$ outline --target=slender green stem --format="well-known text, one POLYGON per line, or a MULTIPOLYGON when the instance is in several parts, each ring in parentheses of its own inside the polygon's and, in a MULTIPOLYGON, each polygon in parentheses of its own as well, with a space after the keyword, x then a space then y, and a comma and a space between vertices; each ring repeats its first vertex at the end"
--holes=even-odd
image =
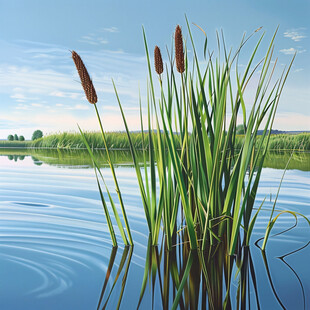
POLYGON ((117 178, 115 172, 114 166, 111 160, 108 147, 107 148, 107 144, 100 116, 96 104, 94 104, 95 109, 97 117, 100 127, 102 135, 102 137, 106 150, 107 157, 108 161, 112 174, 116 188, 116 190, 119 200, 124 220, 127 231, 128 236, 130 245, 133 245, 133 242, 129 225, 124 205, 120 189, 119 187, 117 178))

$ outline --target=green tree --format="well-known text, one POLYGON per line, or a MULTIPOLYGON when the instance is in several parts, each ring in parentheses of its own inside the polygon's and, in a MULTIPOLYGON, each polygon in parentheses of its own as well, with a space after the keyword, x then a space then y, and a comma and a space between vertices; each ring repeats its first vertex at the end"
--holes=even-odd
POLYGON ((24 141, 25 139, 23 135, 19 136, 19 141, 24 141))
POLYGON ((32 136, 32 140, 35 140, 43 137, 43 134, 41 130, 38 130, 34 131, 34 132, 32 136))
POLYGON ((13 141, 14 139, 13 135, 12 136, 11 134, 7 137, 8 141, 13 141))
POLYGON ((240 135, 245 134, 244 127, 244 126, 245 125, 241 124, 237 126, 236 129, 236 134, 240 135))
POLYGON ((18 141, 18 135, 16 134, 14 134, 14 140, 17 141, 18 141))

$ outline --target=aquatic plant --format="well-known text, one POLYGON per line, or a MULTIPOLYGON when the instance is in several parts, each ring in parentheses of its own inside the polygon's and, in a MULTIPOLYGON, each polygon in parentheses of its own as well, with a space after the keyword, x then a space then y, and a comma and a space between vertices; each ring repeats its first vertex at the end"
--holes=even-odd
MULTIPOLYGON (((202 289, 202 306, 206 309, 206 299, 210 309, 231 309, 230 289, 234 270, 240 275, 237 297, 237 307, 245 308, 247 302, 246 291, 250 284, 250 276, 255 289, 257 305, 259 307, 253 263, 249 249, 252 232, 264 201, 258 208, 254 209, 261 173, 271 138, 271 131, 282 91, 295 56, 279 78, 273 82, 277 60, 273 61, 274 45, 276 30, 262 60, 254 65, 255 58, 265 34, 260 35, 243 72, 239 72, 238 63, 241 51, 247 43, 260 29, 255 30, 249 37, 243 37, 237 51, 227 50, 223 33, 217 34, 218 54, 208 50, 208 41, 206 36, 203 48, 203 61, 199 61, 189 24, 186 19, 193 59, 190 64, 180 25, 175 28, 175 56, 168 52, 168 64, 164 68, 162 56, 158 45, 154 50, 154 67, 160 84, 155 87, 146 36, 143 28, 143 34, 148 66, 147 129, 143 129, 142 106, 140 99, 142 161, 132 134, 129 129, 115 83, 112 81, 127 135, 127 139, 137 179, 149 232, 149 243, 144 274, 138 307, 142 301, 148 278, 154 283, 158 273, 164 309, 169 306, 168 286, 173 281, 173 310, 179 305, 189 305, 193 308, 198 307, 198 299, 188 291, 202 289), (162 282, 159 268, 162 255, 158 250, 159 236, 163 237, 164 251, 169 254, 164 257, 165 275, 162 282), (254 85, 253 76, 257 82, 254 96, 248 106, 245 93, 250 82, 254 85), (241 115, 244 133, 241 139, 238 135, 237 118, 241 115), (182 270, 177 269, 176 248, 180 251, 179 261, 182 270)), ((81 136, 93 162, 100 195, 113 245, 117 244, 111 217, 101 184, 103 184, 125 245, 133 244, 125 209, 106 137, 97 107, 97 96, 85 66, 77 53, 72 53, 88 101, 94 105, 108 162, 112 173, 127 232, 123 229, 121 219, 98 164, 87 136, 79 127, 81 136)), ((105 301, 104 296, 116 253, 111 254, 111 262, 97 307, 105 308, 127 257, 127 246, 111 290, 105 301)), ((272 228, 279 215, 274 216, 276 199, 271 212, 262 247, 265 249, 272 228)), ((130 254, 123 280, 118 307, 121 302, 131 258, 130 254)), ((299 213, 289 212, 296 218, 299 213)))
MULTIPOLYGON (((145 215, 153 245, 157 245, 161 226, 164 230, 168 250, 172 248, 180 231, 184 233, 184 242, 189 242, 191 249, 205 249, 220 242, 225 244, 229 255, 234 255, 239 245, 249 245, 251 235, 259 210, 254 212, 254 204, 264 160, 267 153, 272 128, 281 93, 295 57, 277 80, 272 84, 277 61, 273 61, 274 44, 276 29, 263 59, 254 65, 254 60, 265 34, 260 35, 243 73, 239 72, 238 62, 241 52, 246 44, 260 29, 255 30, 249 37, 243 37, 239 46, 235 52, 227 51, 223 34, 217 34, 218 48, 218 56, 207 49, 207 38, 206 36, 203 51, 205 66, 198 58, 189 24, 186 20, 193 53, 192 70, 190 70, 187 50, 183 43, 182 28, 177 26, 175 32, 175 58, 168 54, 170 65, 166 67, 166 77, 163 76, 163 63, 160 49, 156 46, 154 52, 155 70, 159 78, 159 94, 155 94, 155 90, 146 36, 143 28, 143 34, 148 66, 148 87, 147 106, 148 127, 145 133, 143 126, 141 102, 140 103, 141 133, 143 156, 143 164, 137 158, 137 150, 132 138, 114 81, 113 84, 126 132, 143 204, 145 215), (258 78, 255 94, 248 112, 245 92, 256 73, 258 78), (241 113, 245 135, 241 141, 237 137, 237 117, 241 113), (177 72, 174 72, 174 59, 177 72), (148 140, 146 149, 146 136, 148 140)), ((124 205, 117 181, 113 164, 110 159, 106 138, 96 104, 97 98, 92 82, 82 61, 76 53, 72 53, 88 101, 94 105, 101 130, 101 134, 114 180, 131 245, 132 242, 124 205)), ((113 201, 105 185, 120 230, 126 245, 127 240, 113 201)), ((97 175, 98 185, 112 237, 114 232, 97 175)), ((82 137, 91 157, 96 162, 85 134, 81 131, 82 137)), ((104 182, 100 169, 95 163, 96 170, 104 182)))
POLYGON ((96 92, 87 70, 83 62, 78 54, 74 51, 72 51, 72 57, 75 64, 87 99, 90 103, 94 105, 100 127, 102 139, 104 143, 106 151, 107 159, 109 165, 111 170, 117 193, 122 212, 123 218, 127 232, 127 236, 126 234, 119 215, 116 209, 115 204, 104 180, 104 178, 99 167, 96 162, 94 155, 85 136, 83 132, 79 127, 80 132, 84 142, 94 163, 94 167, 96 175, 97 183, 100 195, 111 237, 113 246, 117 246, 117 242, 109 211, 101 187, 98 174, 100 175, 106 189, 109 199, 114 215, 116 221, 125 245, 133 245, 133 242, 129 225, 123 201, 121 192, 119 188, 118 181, 115 173, 115 169, 113 163, 111 159, 109 150, 107 146, 106 139, 101 120, 96 104, 97 100, 96 92))
MULTIPOLYGON (((254 248, 246 247, 240 247, 235 256, 227 256, 224 243, 214 247, 209 247, 206 251, 190 250, 189 243, 183 243, 181 233, 177 238, 181 243, 168 251, 166 240, 161 239, 158 246, 152 246, 152 241, 149 237, 145 255, 145 265, 140 294, 135 294, 129 289, 127 295, 132 308, 141 309, 149 308, 158 309, 198 309, 202 310, 209 309, 215 310, 220 309, 265 309, 272 296, 274 297, 274 308, 276 303, 283 309, 287 308, 287 298, 277 292, 280 288, 277 283, 273 283, 272 274, 274 270, 269 267, 267 253, 254 248), (271 291, 261 295, 260 285, 267 285, 271 291), (259 281, 260 273, 266 274, 263 282, 259 281), (228 261, 229 268, 225 268, 225 261, 228 261), (259 267, 258 260, 263 264, 259 267)), ((113 247, 111 251, 110 259, 100 295, 97 309, 104 309, 111 308, 119 310, 124 293, 126 300, 126 282, 132 255, 132 247, 125 247, 123 251, 113 247), (115 277, 111 280, 111 276, 114 272, 115 277), (110 289, 107 285, 111 281, 110 289), (122 276, 122 281, 118 281, 122 276), (119 260, 115 259, 118 255, 119 260)), ((295 304, 303 305, 306 310, 307 298, 304 283, 292 265, 284 260, 288 256, 304 250, 310 243, 306 244, 277 258, 279 264, 286 269, 287 273, 293 272, 294 276, 291 279, 296 281, 300 294, 296 294, 295 304)), ((274 259, 273 254, 269 257, 274 259)))
MULTIPOLYGON (((160 95, 155 96, 151 66, 145 34, 144 39, 148 63, 149 78, 148 113, 149 148, 144 163, 149 159, 150 171, 143 182, 139 165, 136 160, 134 146, 130 143, 133 160, 135 164, 143 203, 154 246, 157 242, 160 224, 162 219, 169 250, 177 232, 177 217, 181 210, 185 220, 182 227, 187 233, 184 241, 189 240, 192 249, 199 247, 203 249, 220 241, 227 243, 230 255, 235 253, 237 243, 242 241, 245 245, 249 244, 250 237, 257 215, 252 216, 256 193, 280 96, 294 57, 288 68, 275 83, 271 85, 272 78, 275 70, 276 62, 271 67, 274 47, 275 32, 264 58, 257 64, 253 66, 254 58, 265 34, 260 36, 243 74, 239 74, 238 61, 241 50, 247 42, 257 31, 247 38, 243 37, 240 45, 235 53, 226 50, 224 36, 217 35, 219 52, 215 60, 212 52, 207 52, 207 36, 204 45, 204 57, 207 64, 203 69, 197 54, 189 25, 187 21, 188 30, 194 56, 192 72, 189 69, 187 52, 183 52, 182 32, 180 26, 175 27, 175 63, 180 79, 174 74, 173 61, 170 56, 170 66, 166 66, 167 76, 165 82, 160 75, 160 95), (244 95, 247 86, 259 67, 261 68, 252 107, 248 115, 244 95), (236 147, 236 123, 238 113, 241 113, 245 130, 244 138, 238 151, 236 147), (157 146, 152 141, 152 133, 157 132, 157 146), (257 144, 258 130, 263 127, 263 132, 257 144), (156 192, 156 169, 160 190, 156 192), (236 71, 235 77, 231 76, 233 64, 236 71), (155 128, 151 128, 151 120, 155 119, 155 128), (228 114, 229 108, 232 115, 229 122, 228 114), (182 146, 180 151, 176 145, 182 146)), ((115 85, 114 85, 129 141, 130 134, 115 85)))

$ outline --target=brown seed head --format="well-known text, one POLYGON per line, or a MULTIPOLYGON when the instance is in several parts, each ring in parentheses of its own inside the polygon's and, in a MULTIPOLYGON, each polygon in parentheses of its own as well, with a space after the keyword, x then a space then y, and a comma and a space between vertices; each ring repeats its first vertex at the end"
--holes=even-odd
POLYGON ((97 101, 97 95, 91 79, 85 66, 80 56, 74 51, 72 51, 72 58, 74 62, 78 72, 87 100, 92 104, 95 104, 97 101))
POLYGON ((158 46, 155 46, 154 52, 154 56, 155 70, 159 76, 162 72, 163 74, 163 63, 162 59, 161 52, 158 46))
POLYGON ((185 71, 184 60, 183 43, 182 32, 180 27, 179 24, 176 28, 175 33, 175 55, 177 71, 180 73, 182 73, 185 71))

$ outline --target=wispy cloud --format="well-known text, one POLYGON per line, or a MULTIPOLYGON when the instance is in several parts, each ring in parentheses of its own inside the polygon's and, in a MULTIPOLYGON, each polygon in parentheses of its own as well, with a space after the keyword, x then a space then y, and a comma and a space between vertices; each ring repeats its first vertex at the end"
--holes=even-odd
POLYGON ((29 107, 31 106, 24 104, 19 104, 14 108, 17 110, 29 110, 29 107))
MULTIPOLYGON (((25 118, 23 119, 22 117, 18 118, 18 122, 16 122, 16 118, 11 115, 8 115, 4 114, 0 119, 0 130, 9 130, 17 128, 19 126, 23 127, 27 127, 30 125, 25 118)), ((5 137, 7 135, 5 135, 1 137, 5 137)), ((7 133, 10 134, 10 132, 7 133)))
POLYGON ((92 45, 99 46, 97 45, 107 44, 109 43, 108 40, 107 40, 100 36, 97 36, 93 34, 88 34, 90 35, 82 36, 81 39, 80 38, 79 42, 86 43, 92 45))
POLYGON ((15 93, 9 97, 13 99, 17 102, 24 102, 32 100, 36 100, 39 98, 32 97, 28 97, 21 93, 15 93))
POLYGON ((305 38, 306 38, 306 36, 303 31, 306 28, 299 28, 297 29, 291 29, 284 32, 284 37, 290 38, 291 39, 296 42, 298 42, 305 38))
POLYGON ((19 93, 14 93, 11 98, 19 100, 26 100, 27 98, 25 94, 48 94, 52 93, 55 89, 59 89, 61 91, 80 91, 80 85, 72 80, 72 75, 63 73, 53 70, 44 68, 40 70, 34 69, 30 67, 18 66, 11 66, 4 64, 0 64, 0 70, 7 73, 4 75, 0 74, 0 93, 12 93, 13 88, 18 88, 23 92, 19 93))
MULTIPOLYGON (((8 58, 4 61, 0 59, 0 105, 2 117, 5 113, 12 116, 11 127, 20 128, 20 119, 29 119, 29 132, 37 127, 46 132, 50 132, 58 128, 57 130, 68 130, 76 128, 76 123, 85 124, 85 129, 90 130, 94 128, 96 123, 90 118, 93 114, 91 107, 88 103, 80 83, 79 78, 67 47, 63 46, 47 45, 27 41, 13 44, 12 49, 15 55, 22 55, 21 59, 14 57, 8 58), (60 116, 65 120, 62 126, 58 121, 60 116), (39 119, 38 114, 47 116, 39 119), (85 117, 89 120, 85 123, 85 117)), ((97 91, 100 106, 104 107, 107 118, 105 125, 110 130, 116 130, 123 129, 121 121, 116 122, 112 115, 119 114, 111 77, 113 77, 127 117, 132 118, 132 125, 135 129, 134 123, 139 124, 133 116, 138 113, 139 91, 139 84, 141 88, 142 102, 145 102, 145 91, 146 61, 145 56, 139 56, 126 53, 122 51, 98 50, 89 51, 80 49, 80 54, 90 73, 97 91)))
POLYGON ((116 27, 113 26, 104 28, 103 29, 104 32, 115 33, 119 32, 119 29, 116 27))
POLYGON ((309 130, 310 118, 310 116, 298 113, 292 113, 277 113, 273 127, 274 129, 283 130, 309 130))
POLYGON ((96 46, 99 46, 104 44, 108 44, 109 42, 105 36, 109 34, 107 33, 118 33, 119 31, 117 27, 111 26, 113 27, 108 27, 97 30, 87 34, 87 35, 82 36, 79 40, 79 42, 80 42, 96 46))
POLYGON ((301 53, 303 53, 307 50, 303 49, 296 49, 292 47, 292 48, 285 49, 281 49, 280 52, 286 55, 292 55, 296 53, 296 52, 300 54, 301 53))
POLYGON ((64 107, 64 109, 69 110, 88 110, 90 109, 88 104, 84 103, 86 104, 79 104, 67 106, 64 107))
POLYGON ((50 93, 50 96, 58 97, 63 98, 67 98, 76 99, 80 97, 81 95, 80 93, 70 92, 58 91, 54 91, 50 93))
POLYGON ((15 94, 10 96, 11 98, 16 100, 18 102, 25 102, 26 98, 23 94, 15 94))

